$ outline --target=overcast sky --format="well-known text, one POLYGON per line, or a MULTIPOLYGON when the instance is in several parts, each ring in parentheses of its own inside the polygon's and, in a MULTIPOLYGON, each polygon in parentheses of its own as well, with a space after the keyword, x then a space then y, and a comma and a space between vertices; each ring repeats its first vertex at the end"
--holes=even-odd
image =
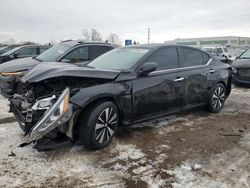
POLYGON ((147 40, 147 28, 151 27, 151 42, 163 42, 166 40, 171 40, 177 38, 198 37, 221 36, 246 36, 250 37, 250 0, 153 0, 0 0, 0 42, 13 38, 16 42, 23 41, 47 42, 51 39, 58 41, 68 39, 79 39, 83 30, 93 28, 97 29, 104 37, 110 33, 116 33, 123 39, 132 39, 144 44, 147 40))

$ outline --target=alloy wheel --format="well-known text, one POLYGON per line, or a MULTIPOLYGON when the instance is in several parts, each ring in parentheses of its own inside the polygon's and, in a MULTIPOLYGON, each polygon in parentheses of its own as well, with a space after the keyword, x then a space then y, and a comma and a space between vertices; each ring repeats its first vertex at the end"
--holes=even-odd
POLYGON ((225 100, 225 89, 222 87, 220 86, 216 88, 213 94, 212 101, 213 108, 217 110, 222 108, 225 100))
POLYGON ((95 131, 96 141, 100 143, 101 144, 108 142, 112 137, 115 131, 115 129, 118 123, 118 115, 115 109, 111 107, 104 109, 99 116, 97 120, 97 122, 95 126, 95 131))

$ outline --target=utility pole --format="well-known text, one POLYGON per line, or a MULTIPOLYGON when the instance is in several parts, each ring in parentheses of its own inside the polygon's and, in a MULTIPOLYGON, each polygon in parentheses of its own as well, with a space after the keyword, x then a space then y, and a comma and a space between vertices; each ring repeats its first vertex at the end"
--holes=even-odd
POLYGON ((148 43, 149 45, 150 39, 150 28, 147 29, 148 33, 147 37, 148 43))

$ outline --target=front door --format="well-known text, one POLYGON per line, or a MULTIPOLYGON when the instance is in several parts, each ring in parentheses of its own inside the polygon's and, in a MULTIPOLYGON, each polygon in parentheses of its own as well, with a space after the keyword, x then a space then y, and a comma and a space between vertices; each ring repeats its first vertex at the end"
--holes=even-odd
POLYGON ((157 70, 153 72, 148 75, 138 78, 132 81, 133 88, 132 93, 133 99, 133 116, 135 121, 147 118, 153 116, 161 115, 161 114, 172 111, 177 110, 182 107, 183 103, 183 81, 180 76, 178 70, 179 66, 179 62, 178 55, 176 47, 164 47, 159 49, 155 52, 148 58, 143 62, 154 62, 158 64, 157 70))

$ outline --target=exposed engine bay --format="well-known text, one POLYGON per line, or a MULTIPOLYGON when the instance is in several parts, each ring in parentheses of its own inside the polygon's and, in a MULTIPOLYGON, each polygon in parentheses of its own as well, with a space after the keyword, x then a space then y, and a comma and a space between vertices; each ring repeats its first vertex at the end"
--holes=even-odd
POLYGON ((100 84, 105 83, 106 79, 93 79, 89 80, 84 78, 78 79, 74 77, 59 77, 35 83, 29 84, 24 83, 20 83, 16 94, 10 99, 10 112, 13 112, 21 128, 24 132, 29 138, 29 142, 41 143, 41 139, 56 139, 59 137, 65 137, 72 139, 73 137, 73 128, 74 118, 79 109, 80 108, 70 102, 70 97, 77 93, 80 89, 100 84))

